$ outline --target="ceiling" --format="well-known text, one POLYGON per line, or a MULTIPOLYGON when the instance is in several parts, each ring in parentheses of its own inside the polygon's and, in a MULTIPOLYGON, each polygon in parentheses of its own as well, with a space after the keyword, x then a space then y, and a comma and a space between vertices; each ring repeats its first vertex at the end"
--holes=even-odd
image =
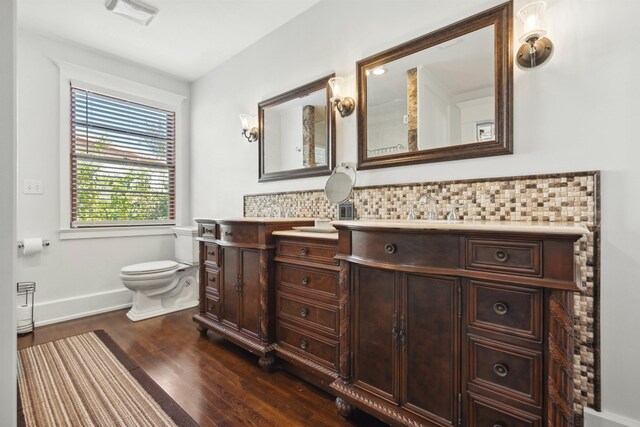
POLYGON ((147 3, 159 9, 159 13, 147 28, 106 10, 104 0, 19 0, 18 5, 18 26, 45 36, 68 41, 175 75, 184 80, 193 81, 312 6, 320 0, 143 0, 147 3))

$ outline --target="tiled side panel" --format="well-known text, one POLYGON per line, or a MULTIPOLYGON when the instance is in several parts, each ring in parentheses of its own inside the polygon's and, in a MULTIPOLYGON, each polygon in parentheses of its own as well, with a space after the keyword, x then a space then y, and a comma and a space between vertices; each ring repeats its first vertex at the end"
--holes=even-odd
MULTIPOLYGON (((568 222, 576 222, 588 227, 592 232, 577 243, 576 249, 581 265, 581 286, 585 293, 575 296, 575 334, 576 338, 574 359, 575 411, 581 415, 583 406, 599 406, 598 315, 599 282, 597 237, 599 222, 599 172, 580 172, 576 173, 443 182, 419 183, 355 188, 349 201, 354 202, 356 219, 406 219, 409 205, 413 205, 418 219, 426 217, 426 206, 417 203, 421 196, 427 194, 434 196, 438 202, 438 219, 445 219, 453 201, 460 207, 457 211, 458 218, 482 220, 568 222)), ((244 196, 244 216, 268 216, 276 204, 285 207, 291 217, 337 218, 337 208, 327 200, 322 190, 305 191, 244 196)))

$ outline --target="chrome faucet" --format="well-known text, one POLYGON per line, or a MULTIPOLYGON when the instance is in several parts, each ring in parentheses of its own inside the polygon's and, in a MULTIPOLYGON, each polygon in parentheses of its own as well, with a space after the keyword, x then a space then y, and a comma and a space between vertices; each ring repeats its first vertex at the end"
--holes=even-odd
POLYGON ((420 197, 418 202, 422 205, 426 205, 428 207, 426 219, 431 220, 437 220, 437 201, 435 197, 431 194, 425 194, 420 197))

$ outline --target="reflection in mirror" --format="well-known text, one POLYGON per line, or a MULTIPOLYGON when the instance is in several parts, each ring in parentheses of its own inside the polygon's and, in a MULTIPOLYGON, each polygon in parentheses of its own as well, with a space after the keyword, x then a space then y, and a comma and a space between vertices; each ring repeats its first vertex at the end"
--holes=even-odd
POLYGON ((492 25, 430 48, 365 71, 367 83, 367 151, 368 157, 415 151, 447 146, 494 140, 493 127, 495 120, 494 45, 494 26, 492 25))
POLYGON ((330 174, 334 164, 335 152, 335 117, 329 101, 327 82, 331 75, 265 101, 259 103, 260 136, 259 140, 260 154, 260 181, 287 179, 298 177, 326 175, 330 174))
POLYGON ((358 169, 364 169, 508 154, 512 154, 512 77, 513 67, 512 36, 512 1, 500 5, 364 59, 357 63, 357 80, 359 101, 357 105, 358 131, 358 169))
POLYGON ((327 156, 327 125, 326 90, 321 90, 299 98, 265 109, 264 121, 265 171, 269 173, 280 171, 328 165, 327 156))

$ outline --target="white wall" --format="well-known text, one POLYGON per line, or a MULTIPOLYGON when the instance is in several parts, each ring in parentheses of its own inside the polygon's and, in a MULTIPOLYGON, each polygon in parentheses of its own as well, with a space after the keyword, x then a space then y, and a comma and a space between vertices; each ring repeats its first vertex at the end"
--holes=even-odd
POLYGON ((15 282, 13 272, 13 261, 15 254, 15 155, 16 148, 15 127, 15 2, 11 0, 0 0, 0 72, 0 149, 2 153, 0 158, 0 321, 0 410, 3 425, 10 427, 16 425, 16 347, 15 300, 15 282))
MULTIPOLYGON (((634 35, 640 10, 640 2, 625 0, 594 1, 558 0, 551 3, 548 9, 549 33, 557 49, 549 62, 533 70, 515 70, 514 155, 359 172, 358 185, 490 177, 599 169, 603 171, 602 188, 602 401, 604 409, 640 421, 637 386, 640 382, 640 340, 635 339, 635 325, 628 323, 637 317, 640 295, 637 277, 640 266, 638 243, 640 239, 640 198, 636 193, 640 182, 638 123, 640 115, 640 47, 634 35)), ((493 0, 469 0, 451 1, 342 1, 336 20, 334 2, 321 2, 208 74, 192 85, 192 212, 194 216, 242 216, 242 195, 249 193, 323 188, 325 177, 257 184, 257 144, 249 144, 238 134, 237 113, 255 113, 259 101, 298 86, 333 71, 346 78, 348 90, 355 94, 355 61, 501 2, 493 0)), ((338 116, 337 139, 337 161, 356 160, 356 114, 341 120, 338 116)), ((516 0, 514 10, 523 5, 524 0, 516 0)))
MULTIPOLYGON (((132 263, 173 258, 173 237, 167 229, 164 235, 60 240, 61 217, 60 162, 60 72, 54 60, 70 63, 183 96, 189 97, 189 85, 174 78, 80 48, 64 44, 22 30, 18 34, 18 157, 17 235, 20 238, 37 236, 51 241, 51 246, 38 255, 26 257, 19 253, 16 264, 17 281, 37 281, 35 318, 37 325, 125 306, 131 302, 131 293, 120 284, 119 268, 132 263), (21 192, 24 179, 43 180, 44 195, 26 195, 21 192)), ((178 183, 179 200, 178 208, 189 224, 188 176, 178 183)), ((188 168, 188 156, 184 155, 178 161, 178 167, 188 168)), ((188 107, 182 123, 189 122, 188 107)), ((188 134, 182 141, 188 144, 188 134)))

